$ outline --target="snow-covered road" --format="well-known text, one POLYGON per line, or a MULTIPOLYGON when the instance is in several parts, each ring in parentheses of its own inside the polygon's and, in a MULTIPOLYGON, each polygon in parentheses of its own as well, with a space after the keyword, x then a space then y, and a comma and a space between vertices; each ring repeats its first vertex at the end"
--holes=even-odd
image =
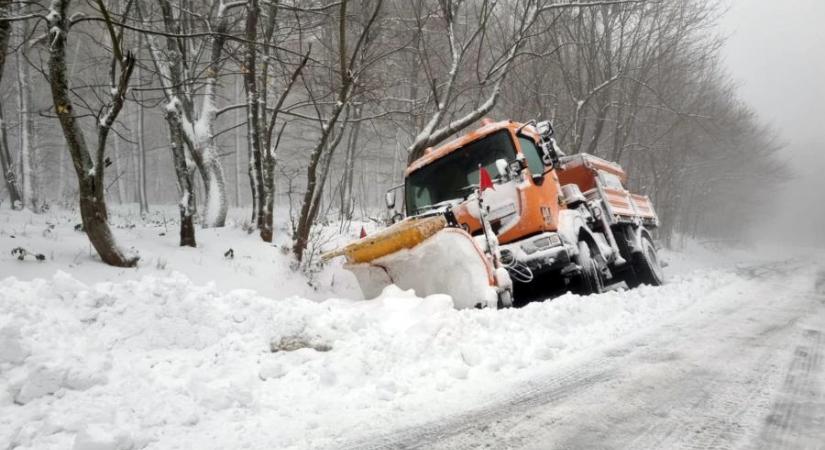
POLYGON ((507 392, 492 397, 489 401, 460 415, 420 423, 404 428, 351 441, 343 447, 354 448, 414 447, 427 448, 825 448, 825 364, 822 357, 825 345, 825 271, 812 268, 808 260, 795 260, 738 267, 737 274, 752 282, 716 290, 697 308, 689 308, 628 341, 609 346, 600 353, 573 360, 507 392))

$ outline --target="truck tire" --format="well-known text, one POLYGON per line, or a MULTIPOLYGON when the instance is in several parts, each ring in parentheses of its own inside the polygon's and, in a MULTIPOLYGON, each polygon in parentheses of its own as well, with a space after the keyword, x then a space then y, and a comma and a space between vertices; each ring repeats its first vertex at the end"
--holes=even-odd
POLYGON ((637 278, 633 267, 634 255, 632 251, 632 246, 631 241, 635 233, 633 228, 629 226, 613 227, 613 232, 619 248, 621 257, 627 262, 623 265, 618 270, 612 269, 619 279, 623 280, 629 288, 635 288, 640 284, 637 278))
POLYGON ((664 282, 664 275, 662 267, 660 263, 656 249, 652 241, 648 236, 644 235, 641 239, 641 252, 634 254, 632 260, 632 270, 628 271, 630 275, 626 277, 626 282, 631 289, 641 284, 645 284, 655 286, 661 286, 664 282))
POLYGON ((508 308, 513 306, 513 293, 511 289, 506 289, 498 293, 498 298, 497 309, 508 308))
POLYGON ((604 284, 601 272, 598 267, 596 262, 592 257, 591 251, 586 242, 580 241, 578 244, 579 252, 577 258, 577 264, 581 267, 581 271, 575 280, 575 292, 581 295, 588 295, 602 293, 604 284))

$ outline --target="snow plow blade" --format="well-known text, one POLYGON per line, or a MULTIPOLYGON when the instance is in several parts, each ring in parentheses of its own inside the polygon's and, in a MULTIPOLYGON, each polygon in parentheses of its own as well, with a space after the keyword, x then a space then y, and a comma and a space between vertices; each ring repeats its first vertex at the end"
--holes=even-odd
POLYGON ((492 307, 509 306, 511 283, 505 270, 495 270, 491 261, 473 237, 460 228, 449 227, 446 219, 441 215, 422 218, 411 218, 322 256, 326 260, 343 255, 348 259, 345 267, 355 275, 366 299, 377 297, 387 285, 395 284, 402 289, 413 289, 417 295, 422 297, 435 294, 451 295, 455 308, 492 307))
POLYGON ((439 215, 423 218, 411 218, 395 224, 370 236, 361 239, 331 252, 323 254, 321 258, 325 261, 338 256, 345 256, 348 263, 366 263, 400 250, 414 247, 447 226, 447 222, 444 216, 439 215))

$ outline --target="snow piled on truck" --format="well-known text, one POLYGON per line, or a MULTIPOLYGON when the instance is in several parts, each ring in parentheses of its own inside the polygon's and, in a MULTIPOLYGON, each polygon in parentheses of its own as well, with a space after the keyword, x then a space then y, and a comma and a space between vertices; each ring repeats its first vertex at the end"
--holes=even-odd
POLYGON ((24 281, 11 277, 0 280, 0 441, 16 448, 232 448, 331 447, 360 435, 459 411, 555 365, 595 352, 702 301, 711 290, 735 288, 741 278, 726 272, 698 272, 671 280, 667 286, 583 297, 567 294, 553 301, 510 310, 455 310, 449 296, 435 295, 423 298, 390 285, 373 301, 334 299, 318 302, 295 296, 273 301, 250 290, 219 290, 214 284, 198 285, 181 274, 132 280, 85 283, 62 271, 50 277, 24 281))

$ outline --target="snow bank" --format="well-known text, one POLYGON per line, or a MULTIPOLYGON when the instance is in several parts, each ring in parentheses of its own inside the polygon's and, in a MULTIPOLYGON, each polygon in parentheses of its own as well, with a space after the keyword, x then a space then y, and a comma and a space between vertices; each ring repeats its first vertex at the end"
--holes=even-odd
POLYGON ((568 294, 553 301, 510 310, 453 310, 450 297, 439 295, 422 298, 390 286, 374 301, 328 300, 320 303, 295 296, 276 301, 247 290, 220 291, 214 284, 197 285, 181 274, 115 282, 84 283, 60 271, 51 278, 22 281, 11 277, 0 281, 0 441, 18 448, 126 449, 131 448, 257 448, 334 446, 342 439, 459 410, 568 359, 593 352, 703 300, 712 290, 735 288, 739 277, 721 272, 700 273, 672 280, 664 287, 611 292, 587 298, 568 294))
MULTIPOLYGON (((323 300, 335 295, 355 297, 360 293, 354 276, 341 269, 342 261, 334 261, 310 279, 290 270, 291 258, 288 251, 291 243, 286 222, 276 223, 275 241, 272 245, 262 242, 256 233, 248 234, 243 224, 249 217, 249 210, 235 208, 229 214, 225 228, 196 229, 197 248, 179 247, 178 219, 179 211, 175 205, 152 205, 152 212, 143 218, 137 214, 137 205, 114 205, 109 212, 110 224, 121 248, 140 253, 141 259, 136 268, 125 269, 103 265, 85 234, 74 229, 81 222, 77 212, 54 209, 44 214, 0 209, 0 279, 13 275, 22 281, 50 277, 60 270, 87 284, 109 281, 139 280, 146 276, 167 277, 180 271, 197 284, 215 283, 220 290, 253 289, 265 297, 282 298, 295 295, 316 300, 323 300), (33 254, 45 254, 45 261, 35 261, 33 257, 19 262, 9 251, 20 246, 33 254), (235 257, 225 256, 231 248, 235 257)), ((358 237, 361 224, 353 224, 348 228, 341 229, 337 226, 322 230, 330 248, 358 237)))

